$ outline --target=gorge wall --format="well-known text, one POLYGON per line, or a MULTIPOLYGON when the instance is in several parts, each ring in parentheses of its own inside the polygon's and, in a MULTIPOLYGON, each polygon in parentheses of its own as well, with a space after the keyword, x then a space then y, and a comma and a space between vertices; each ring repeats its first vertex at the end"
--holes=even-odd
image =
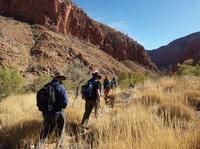
POLYGON ((69 34, 76 37, 81 40, 88 42, 96 46, 113 57, 119 61, 131 60, 146 67, 150 69, 156 69, 156 66, 152 62, 142 46, 132 39, 131 38, 116 30, 103 24, 97 22, 89 18, 85 12, 73 3, 66 0, 0 0, 0 14, 4 16, 12 17, 13 18, 24 22, 28 22, 30 24, 37 24, 44 25, 53 30, 65 34, 69 34))

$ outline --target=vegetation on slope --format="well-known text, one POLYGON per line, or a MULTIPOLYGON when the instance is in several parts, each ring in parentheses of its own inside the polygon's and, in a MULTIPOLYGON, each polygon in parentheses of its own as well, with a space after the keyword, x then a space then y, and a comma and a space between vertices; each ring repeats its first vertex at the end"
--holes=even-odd
POLYGON ((23 78, 18 71, 13 70, 9 68, 0 68, 0 99, 4 98, 10 95, 10 94, 22 92, 23 84, 24 84, 23 79, 23 78))
POLYGON ((195 60, 189 59, 185 61, 183 62, 185 63, 179 64, 178 65, 178 74, 181 75, 187 75, 200 76, 200 63, 198 62, 193 61, 195 60))

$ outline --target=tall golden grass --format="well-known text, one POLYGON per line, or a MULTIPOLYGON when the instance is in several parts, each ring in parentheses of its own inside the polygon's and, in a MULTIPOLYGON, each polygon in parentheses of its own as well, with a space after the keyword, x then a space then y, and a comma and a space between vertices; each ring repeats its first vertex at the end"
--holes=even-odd
MULTIPOLYGON (((134 89, 119 90, 113 93, 116 99, 114 108, 107 107, 102 101, 99 118, 96 120, 92 114, 89 124, 91 130, 88 134, 80 135, 79 126, 84 110, 84 101, 80 99, 73 101, 73 97, 71 94, 69 97, 71 103, 66 110, 67 123, 65 144, 67 148, 71 147, 88 148, 111 149, 132 149, 130 148, 139 149, 196 149, 200 148, 200 122, 195 109, 200 101, 200 78, 190 77, 165 77, 155 80, 148 80, 141 84, 136 85, 134 89)), ((37 110, 35 98, 35 94, 30 94, 26 95, 9 97, 0 103, 0 147, 9 148, 18 148, 27 144, 36 143, 38 139, 40 130, 42 126, 42 120, 41 113, 37 110)))

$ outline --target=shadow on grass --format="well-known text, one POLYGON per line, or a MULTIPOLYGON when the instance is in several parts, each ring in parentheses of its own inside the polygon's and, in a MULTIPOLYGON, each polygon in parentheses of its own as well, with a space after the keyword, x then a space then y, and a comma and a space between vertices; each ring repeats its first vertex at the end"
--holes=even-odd
MULTIPOLYGON (((26 145, 34 144, 38 141, 39 137, 39 134, 42 127, 42 122, 37 120, 32 120, 28 121, 23 121, 17 124, 13 125, 9 127, 2 128, 0 131, 0 149, 13 149, 26 148, 26 145)), ((71 137, 73 139, 73 143, 72 141, 71 145, 83 143, 82 144, 89 146, 89 148, 94 148, 94 146, 97 146, 98 135, 97 131, 91 129, 91 130, 87 132, 83 132, 79 124, 71 122, 67 122, 66 129, 66 135, 71 137)))
POLYGON ((0 148, 3 147, 2 149, 16 149, 21 148, 21 146, 26 142, 31 144, 32 142, 30 141, 34 141, 37 138, 41 128, 42 124, 40 121, 35 120, 32 120, 28 121, 23 121, 19 123, 9 127, 5 127, 0 130, 0 148))
POLYGON ((70 123, 68 122, 66 126, 66 131, 67 135, 71 137, 73 141, 71 142, 71 146, 74 147, 80 147, 79 144, 81 144, 81 146, 85 146, 86 147, 87 145, 87 148, 94 148, 98 146, 98 137, 99 139, 98 131, 92 128, 88 128, 90 129, 88 130, 83 131, 83 130, 80 125, 80 124, 75 123, 71 122, 70 123), (76 144, 78 146, 73 146, 76 144))

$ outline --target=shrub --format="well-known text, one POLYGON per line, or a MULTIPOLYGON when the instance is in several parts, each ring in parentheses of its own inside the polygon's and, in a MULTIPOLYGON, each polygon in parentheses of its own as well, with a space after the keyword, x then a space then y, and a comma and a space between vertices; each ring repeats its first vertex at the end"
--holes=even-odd
POLYGON ((51 77, 48 75, 41 75, 36 78, 31 86, 31 90, 35 92, 36 92, 51 80, 51 77))
POLYGON ((186 60, 183 64, 178 64, 178 74, 181 75, 187 75, 200 76, 200 65, 198 63, 194 64, 194 61, 190 60, 186 60))
POLYGON ((181 75, 189 75, 200 76, 200 66, 190 66, 182 64, 183 65, 179 65, 179 68, 178 73, 181 75))
POLYGON ((11 94, 15 93, 19 93, 22 92, 23 84, 24 86, 23 78, 20 74, 20 73, 15 70, 13 70, 9 68, 0 68, 0 79, 1 77, 0 82, 0 99, 1 99, 10 95, 11 94))
POLYGON ((81 83, 89 78, 89 68, 84 65, 80 60, 74 60, 72 64, 68 64, 64 67, 63 71, 67 77, 67 79, 66 84, 68 88, 72 88, 72 89, 74 88, 81 83))
POLYGON ((124 87, 129 86, 130 86, 139 82, 140 82, 144 81, 145 77, 144 75, 132 72, 124 72, 120 74, 118 79, 119 85, 124 87))

